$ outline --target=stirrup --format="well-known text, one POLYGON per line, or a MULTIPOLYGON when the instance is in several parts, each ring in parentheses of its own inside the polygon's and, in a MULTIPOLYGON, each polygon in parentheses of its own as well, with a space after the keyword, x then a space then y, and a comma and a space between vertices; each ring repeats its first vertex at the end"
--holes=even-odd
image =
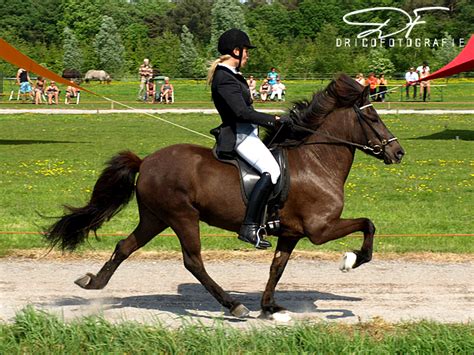
POLYGON ((252 229, 250 233, 241 234, 242 230, 239 232, 238 239, 251 244, 253 245, 258 249, 265 249, 272 246, 270 242, 264 239, 265 236, 267 236, 267 232, 265 228, 265 226, 262 226, 258 227, 255 223, 253 231, 252 229))

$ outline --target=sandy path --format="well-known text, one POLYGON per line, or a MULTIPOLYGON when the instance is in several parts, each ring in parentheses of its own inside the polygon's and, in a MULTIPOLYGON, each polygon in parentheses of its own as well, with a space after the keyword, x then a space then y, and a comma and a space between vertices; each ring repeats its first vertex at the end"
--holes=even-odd
MULTIPOLYGON (((204 289, 182 265, 179 260, 129 260, 122 265, 104 290, 94 291, 82 290, 72 282, 86 272, 97 272, 103 263, 96 260, 36 260, 16 258, 0 259, 0 321, 10 321, 17 311, 30 304, 37 308, 63 315, 67 319, 100 313, 110 321, 131 320, 151 323, 157 319, 170 326, 179 326, 184 319, 210 324, 217 318, 224 319, 226 323, 241 326, 267 324, 271 322, 258 319, 260 296, 267 279, 269 263, 261 263, 249 260, 211 261, 206 263, 208 272, 223 287, 244 303, 251 311, 250 318, 242 320, 231 317, 204 289)), ((276 296, 279 303, 289 309, 293 320, 306 319, 352 322, 363 321, 378 317, 390 322, 405 320, 430 319, 442 322, 463 322, 474 321, 474 302, 473 261, 442 263, 430 261, 374 261, 348 273, 341 273, 338 269, 338 262, 317 260, 291 260, 277 290, 276 296)))

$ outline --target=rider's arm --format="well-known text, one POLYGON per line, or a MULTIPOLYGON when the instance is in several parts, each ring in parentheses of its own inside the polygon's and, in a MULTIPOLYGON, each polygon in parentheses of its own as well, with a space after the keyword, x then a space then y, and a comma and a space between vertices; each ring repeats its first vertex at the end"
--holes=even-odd
POLYGON ((239 82, 227 80, 229 81, 224 81, 218 84, 218 92, 241 123, 242 122, 247 122, 274 128, 276 119, 274 115, 271 115, 254 110, 252 106, 247 104, 242 96, 241 87, 239 82))

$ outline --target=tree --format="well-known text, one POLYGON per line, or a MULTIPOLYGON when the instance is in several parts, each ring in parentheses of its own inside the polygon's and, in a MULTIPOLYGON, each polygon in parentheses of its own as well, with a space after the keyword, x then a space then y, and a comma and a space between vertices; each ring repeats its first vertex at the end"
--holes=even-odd
POLYGON ((111 17, 103 16, 102 24, 95 38, 94 44, 98 59, 98 69, 103 69, 113 76, 120 75, 122 71, 124 62, 124 48, 121 39, 114 21, 111 17))
POLYGON ((64 69, 75 69, 81 71, 82 67, 83 61, 82 53, 80 49, 78 40, 73 32, 69 27, 65 27, 63 33, 63 38, 64 36, 63 43, 63 65, 64 69))
POLYGON ((193 34, 189 32, 188 26, 183 25, 182 28, 180 48, 179 67, 181 76, 189 78, 198 76, 199 72, 199 68, 196 67, 199 61, 199 56, 194 44, 193 40, 194 38, 193 34))
POLYGON ((377 75, 385 74, 387 77, 395 72, 395 67, 388 55, 388 50, 383 48, 377 48, 371 50, 368 57, 368 63, 367 72, 372 72, 377 75))
POLYGON ((446 31, 444 34, 444 38, 446 41, 445 45, 433 50, 434 61, 432 64, 431 68, 440 68, 451 62, 459 53, 460 51, 458 47, 452 45, 453 39, 446 31))
POLYGON ((179 73, 180 40, 178 36, 166 30, 160 37, 152 38, 150 41, 150 45, 148 55, 154 68, 159 70, 164 75, 172 77, 176 77, 179 73))
POLYGON ((182 26, 186 25, 189 30, 194 36, 195 39, 203 43, 209 43, 211 32, 211 14, 212 2, 210 1, 194 0, 181 0, 176 2, 176 6, 167 13, 169 27, 173 32, 179 34, 182 30, 182 26))
POLYGON ((238 1, 236 0, 216 0, 212 8, 211 13, 212 18, 211 25, 211 39, 210 46, 211 50, 215 56, 219 55, 217 51, 217 45, 219 37, 226 31, 232 28, 237 28, 246 31, 245 19, 243 10, 238 1))

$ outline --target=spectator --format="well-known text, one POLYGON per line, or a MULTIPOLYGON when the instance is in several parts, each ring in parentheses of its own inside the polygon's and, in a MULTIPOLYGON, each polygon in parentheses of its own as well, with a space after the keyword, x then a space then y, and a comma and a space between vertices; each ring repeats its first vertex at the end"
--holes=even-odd
MULTIPOLYGON (((74 98, 78 97, 79 90, 75 87, 71 85, 69 85, 66 89, 66 97, 65 104, 70 104, 72 98, 74 98)), ((69 82, 72 84, 75 82, 72 80, 69 82)))
POLYGON ((142 65, 141 65, 139 69, 140 81, 140 87, 138 95, 138 99, 141 100, 144 98, 144 94, 146 93, 145 88, 147 82, 153 78, 153 69, 148 59, 145 58, 142 65))
POLYGON ((260 97, 262 101, 266 101, 269 93, 270 93, 271 87, 267 79, 264 79, 264 80, 259 89, 260 97))
MULTIPOLYGON (((430 96, 430 80, 420 81, 420 100, 423 96, 423 101, 426 101, 427 95, 429 100, 430 96)), ((418 74, 420 79, 427 77, 430 73, 430 69, 427 61, 424 61, 422 66, 419 66, 416 70, 418 74)))
POLYGON ((271 93, 270 100, 274 100, 274 99, 276 95, 278 99, 280 102, 282 99, 282 95, 284 91, 286 88, 284 84, 282 83, 281 82, 279 78, 276 80, 276 84, 272 85, 271 88, 271 93))
POLYGON ((41 104, 42 98, 43 94, 44 96, 45 83, 46 85, 45 80, 42 76, 38 76, 34 88, 34 100, 36 105, 37 105, 41 104))
POLYGON ((54 104, 58 104, 59 97, 59 93, 60 91, 54 81, 50 81, 50 85, 47 87, 46 92, 48 99, 48 104, 51 105, 53 104, 53 97, 54 99, 54 104))
POLYGON ((411 67, 407 73, 405 74, 406 84, 406 97, 408 100, 409 94, 409 88, 413 86, 413 98, 416 99, 417 89, 417 80, 419 79, 418 75, 415 71, 415 67, 411 67))
POLYGON ((272 86, 276 84, 278 79, 280 78, 279 74, 276 72, 276 68, 272 67, 270 71, 269 73, 268 71, 267 77, 268 83, 272 86))
POLYGON ((248 78, 247 83, 249 87, 251 95, 253 99, 256 98, 257 93, 256 90, 256 82, 254 78, 254 76, 250 75, 249 80, 248 78))
POLYGON ((366 81, 363 74, 362 73, 358 73, 356 76, 355 80, 360 84, 363 86, 366 86, 366 81))
POLYGON ((31 97, 32 97, 32 92, 31 81, 28 73, 29 72, 22 68, 18 68, 20 69, 17 71, 16 80, 16 81, 20 88, 20 94, 24 95, 26 94, 31 97))
POLYGON ((163 100, 164 104, 172 103, 173 91, 174 89, 172 84, 170 84, 169 79, 167 76, 165 79, 165 83, 162 85, 160 90, 161 94, 162 102, 163 100))
POLYGON ((384 76, 383 72, 382 74, 379 75, 378 82, 378 88, 379 86, 378 94, 379 92, 377 99, 382 102, 386 101, 385 100, 385 99, 387 88, 388 83, 384 76))
POLYGON ((147 101, 151 96, 151 103, 155 103, 156 87, 156 85, 152 78, 146 84, 146 94, 145 101, 147 101))
POLYGON ((371 100, 375 100, 376 98, 376 94, 378 83, 378 81, 373 72, 371 72, 368 76, 367 80, 366 81, 367 85, 369 85, 370 93, 370 98, 371 100))

